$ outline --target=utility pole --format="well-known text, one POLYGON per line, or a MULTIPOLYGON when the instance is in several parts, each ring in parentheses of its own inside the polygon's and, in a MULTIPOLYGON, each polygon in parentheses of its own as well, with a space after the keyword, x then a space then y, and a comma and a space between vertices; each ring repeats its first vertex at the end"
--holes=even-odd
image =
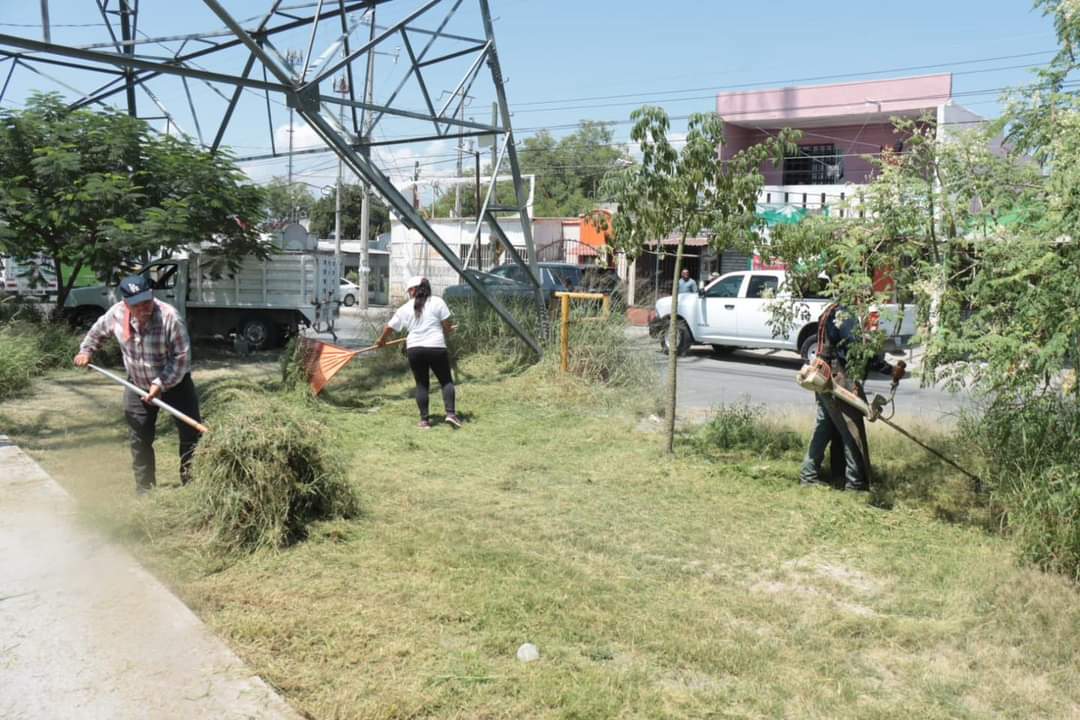
MULTIPOLYGON (((341 269, 342 215, 343 171, 343 159, 339 156, 335 195, 335 259, 341 269)), ((345 96, 349 91, 347 76, 341 75, 335 83, 335 90, 345 96)), ((339 121, 344 128, 344 103, 340 108, 339 121)))
POLYGON ((43 32, 43 40, 48 43, 51 42, 51 36, 49 15, 48 0, 41 0, 41 9, 43 32))
MULTIPOLYGON (((463 132, 464 127, 459 125, 459 132, 457 150, 457 178, 460 180, 463 176, 463 161, 465 149, 463 132)), ((455 195, 454 218, 462 218, 462 205, 461 184, 460 182, 455 185, 455 195)), ((466 96, 463 96, 458 115, 459 121, 464 121, 464 113, 466 102, 466 96)))
MULTIPOLYGON (((359 308, 364 311, 369 307, 370 267, 369 251, 371 190, 368 184, 364 182, 363 187, 361 208, 359 288, 359 308)), ((373 46, 368 52, 364 94, 364 103, 373 104, 373 91, 375 51, 373 46)), ((370 137, 373 117, 373 113, 365 109, 363 116, 363 124, 362 131, 365 153, 370 155, 370 137)), ((376 33, 375 12, 375 4, 370 7, 369 21, 370 25, 369 42, 373 41, 376 33)))
POLYGON ((418 183, 420 176, 420 162, 416 161, 414 165, 413 188, 413 205, 415 209, 420 209, 419 187, 418 183))
MULTIPOLYGON (((464 148, 463 127, 459 127, 459 134, 457 148, 457 160, 456 175, 459 180, 463 177, 463 162, 464 148)), ((462 218, 461 185, 459 181, 455 186, 454 218, 462 218)), ((464 102, 462 102, 459 111, 458 119, 464 121, 464 102)))
MULTIPOLYGON (((475 162, 475 207, 476 223, 479 225, 481 218, 481 181, 480 177, 481 169, 481 153, 479 147, 479 143, 470 144, 470 150, 474 156, 475 162)), ((481 269, 483 265, 480 258, 480 251, 479 232, 475 239, 473 251, 471 255, 476 265, 476 269, 481 269)))
MULTIPOLYGON (((294 110, 290 105, 289 111, 288 146, 287 194, 290 200, 289 217, 289 221, 296 221, 296 209, 293 196, 293 142, 294 110)), ((301 62, 303 56, 301 52, 296 50, 287 50, 285 58, 287 63, 291 71, 295 74, 295 66, 301 62)))

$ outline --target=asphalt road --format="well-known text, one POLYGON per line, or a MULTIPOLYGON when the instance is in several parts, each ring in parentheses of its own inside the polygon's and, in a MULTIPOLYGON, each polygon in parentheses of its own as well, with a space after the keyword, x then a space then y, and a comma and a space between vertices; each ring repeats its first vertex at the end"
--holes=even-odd
MULTIPOLYGON (((352 308, 342 308, 341 312, 335 323, 336 343, 345 347, 360 347, 370 344, 381 332, 383 326, 396 308, 380 307, 371 307, 366 312, 352 306, 352 308)), ((318 336, 322 339, 330 341, 330 337, 326 334, 318 336)))
MULTIPOLYGON (((794 376, 803 363, 796 353, 739 350, 719 357, 708 346, 695 346, 686 356, 679 359, 678 382, 678 402, 682 409, 705 409, 741 401, 765 405, 773 412, 795 411, 813 413, 813 395, 796 384, 794 376)), ((916 418, 923 422, 951 422, 962 406, 971 401, 964 395, 955 395, 937 387, 920 388, 918 378, 909 377, 900 382, 895 401, 897 418, 916 418)), ((658 342, 643 337, 641 350, 653 353, 662 373, 666 374, 667 356, 658 351, 658 342)), ((865 388, 868 396, 878 393, 888 394, 889 377, 866 381, 865 388)))
MULTIPOLYGON (((771 412, 813 413, 813 395, 796 384, 794 376, 802 365, 798 354, 782 351, 753 351, 741 350, 721 356, 715 354, 709 346, 694 346, 686 356, 679 359, 678 387, 679 407, 684 410, 708 410, 719 405, 744 401, 767 406, 771 412)), ((921 388, 917 377, 908 377, 902 381, 896 395, 896 418, 901 419, 917 419, 921 422, 951 422, 959 410, 971 400, 965 395, 955 395, 937 387, 921 388)), ((370 343, 378 334, 393 308, 371 308, 366 314, 355 308, 344 308, 336 323, 339 344, 348 347, 359 347, 370 343)), ((653 357, 662 375, 666 373, 667 357, 659 351, 659 343, 647 336, 644 328, 627 328, 637 348, 653 357)), ((866 392, 871 397, 876 393, 888 394, 889 378, 882 376, 866 381, 866 392)))

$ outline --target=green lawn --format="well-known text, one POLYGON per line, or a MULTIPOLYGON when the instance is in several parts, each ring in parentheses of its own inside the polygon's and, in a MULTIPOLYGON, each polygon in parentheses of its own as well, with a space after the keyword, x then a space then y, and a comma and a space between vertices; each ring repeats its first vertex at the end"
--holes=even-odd
MULTIPOLYGON (((417 432, 407 370, 357 362, 329 389, 320 414, 346 445, 363 511, 359 519, 316 524, 308 540, 285 551, 223 561, 175 520, 187 490, 165 488, 141 504, 132 497, 118 393, 103 383, 66 371, 34 397, 0 405, 0 425, 80 499, 88 517, 125 542, 298 709, 318 718, 760 718, 1019 718, 1080 716, 1080 596, 1067 581, 1017 566, 1009 540, 967 525, 945 523, 924 506, 897 501, 887 510, 869 504, 868 496, 797 487, 795 453, 776 461, 735 454, 708 461, 685 448, 674 461, 663 454, 660 435, 640 430, 642 403, 552 377, 544 366, 515 374, 482 357, 461 367, 459 407, 470 422, 457 433, 441 423, 427 433, 417 432), (522 665, 514 653, 524 641, 540 647, 540 661, 522 665)), ((195 373, 205 393, 235 377, 273 378, 273 366, 255 363, 236 368, 214 367, 195 373)), ((873 427, 884 465, 895 467, 913 455, 873 427)), ((172 432, 158 456, 164 482, 175 482, 172 432)))

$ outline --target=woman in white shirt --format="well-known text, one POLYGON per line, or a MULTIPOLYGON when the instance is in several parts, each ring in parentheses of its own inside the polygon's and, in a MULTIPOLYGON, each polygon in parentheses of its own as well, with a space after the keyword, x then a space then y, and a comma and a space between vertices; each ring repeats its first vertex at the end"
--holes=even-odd
POLYGON ((407 331, 406 350, 409 363, 416 382, 416 399, 420 414, 419 429, 431 429, 429 409, 430 372, 434 372, 440 384, 446 414, 445 421, 454 428, 460 428, 462 423, 455 410, 455 392, 447 349, 446 338, 454 329, 450 321, 451 311, 441 298, 433 296, 428 279, 415 275, 407 281, 406 289, 411 299, 400 307, 384 328, 376 344, 381 348, 394 332, 407 331))

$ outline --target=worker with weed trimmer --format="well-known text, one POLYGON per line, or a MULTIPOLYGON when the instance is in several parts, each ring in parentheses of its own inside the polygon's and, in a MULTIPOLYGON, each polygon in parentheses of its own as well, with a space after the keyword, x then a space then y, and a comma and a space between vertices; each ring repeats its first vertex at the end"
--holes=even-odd
POLYGON ((175 308, 154 298, 149 280, 140 274, 124 278, 118 287, 123 299, 103 314, 87 333, 74 360, 77 367, 90 366, 124 385, 124 410, 128 426, 137 494, 144 494, 156 485, 155 455, 153 446, 159 406, 175 416, 179 437, 181 483, 189 482, 192 456, 201 430, 205 430, 200 421, 198 399, 190 374, 190 340, 184 323, 175 308), (92 356, 111 334, 120 344, 128 378, 127 382, 91 365, 92 356))
MULTIPOLYGON (((829 442, 840 442, 843 449, 844 466, 843 481, 845 490, 867 491, 870 483, 870 459, 863 413, 853 406, 838 399, 836 391, 848 393, 866 401, 861 382, 849 374, 848 354, 858 335, 858 318, 846 308, 835 302, 826 307, 819 319, 817 357, 800 372, 799 384, 815 390, 817 413, 815 425, 800 474, 800 481, 803 485, 828 484, 818 476, 829 442)), ((865 332, 878 332, 876 308, 872 306, 865 327, 865 332)), ((887 372, 892 370, 882 358, 871 363, 871 369, 887 372)), ((834 464, 840 453, 832 453, 834 464)), ((838 477, 837 467, 833 467, 833 476, 838 477)))

